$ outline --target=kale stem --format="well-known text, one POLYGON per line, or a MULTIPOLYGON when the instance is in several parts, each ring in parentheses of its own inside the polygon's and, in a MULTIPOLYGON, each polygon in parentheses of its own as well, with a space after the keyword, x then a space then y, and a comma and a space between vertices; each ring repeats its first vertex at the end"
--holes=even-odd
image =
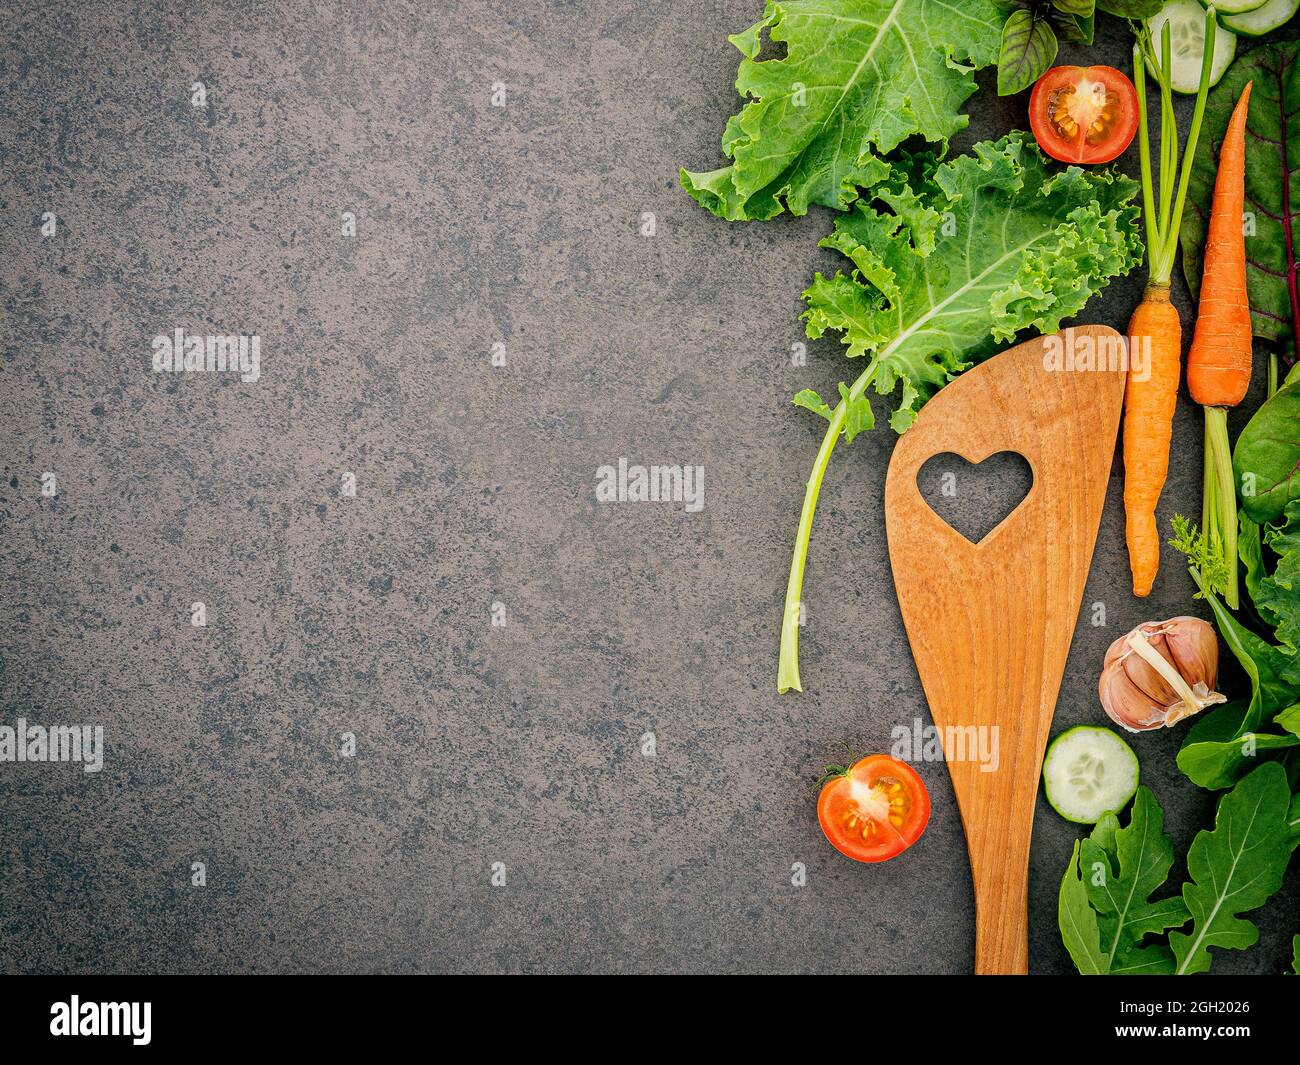
POLYGON ((847 401, 842 399, 834 410, 807 483, 789 574, 781 632, 778 674, 778 692, 783 693, 791 689, 802 691, 798 665, 799 620, 802 595, 803 576, 814 516, 822 482, 832 453, 846 421, 849 403, 860 398, 874 377, 880 362, 877 357, 852 384, 847 401))

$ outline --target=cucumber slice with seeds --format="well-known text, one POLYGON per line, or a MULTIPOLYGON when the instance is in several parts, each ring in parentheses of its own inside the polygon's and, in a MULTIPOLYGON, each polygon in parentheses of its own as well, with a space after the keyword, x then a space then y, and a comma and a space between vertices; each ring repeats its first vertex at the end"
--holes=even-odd
MULTIPOLYGON (((1204 46, 1206 11, 1197 0, 1172 0, 1158 13, 1146 21, 1157 57, 1161 54, 1161 44, 1164 24, 1169 23, 1171 40, 1171 87, 1175 93, 1195 96, 1199 87, 1204 46)), ((1211 63, 1210 86, 1218 83, 1235 57, 1237 39, 1232 31, 1221 25, 1216 29, 1214 51, 1211 63)), ((1146 66, 1152 77, 1159 77, 1158 72, 1148 55, 1146 66)))
POLYGON ((1138 760, 1131 747, 1113 731, 1101 727, 1079 726, 1068 730, 1050 744, 1043 765, 1043 778, 1047 801, 1063 817, 1075 823, 1094 824, 1104 813, 1122 810, 1135 793, 1139 778, 1138 760))
MULTIPOLYGON (((1266 0, 1213 0, 1217 12, 1221 15, 1232 15, 1251 12, 1263 6, 1266 0)), ((1200 0, 1203 8, 1208 8, 1211 0, 1200 0)))
POLYGON ((1300 0, 1269 0, 1264 5, 1246 13, 1230 15, 1221 14, 1219 22, 1234 33, 1255 37, 1264 35, 1286 24, 1300 9, 1300 0))

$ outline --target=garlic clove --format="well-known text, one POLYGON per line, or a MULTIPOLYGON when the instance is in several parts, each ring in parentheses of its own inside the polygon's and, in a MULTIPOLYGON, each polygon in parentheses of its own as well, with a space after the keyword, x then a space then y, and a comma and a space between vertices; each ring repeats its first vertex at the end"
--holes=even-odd
POLYGON ((1208 692, 1217 685, 1218 647, 1217 638, 1211 626, 1197 618, 1177 617, 1166 623, 1164 634, 1166 649, 1177 670, 1194 688, 1197 683, 1204 684, 1208 692))
POLYGON ((1166 722, 1167 714, 1165 706, 1154 701, 1132 681, 1126 672, 1122 661, 1117 661, 1103 671, 1099 679, 1099 696, 1103 708, 1112 721, 1131 732, 1146 731, 1162 727, 1166 722))
MULTIPOLYGON (((1135 653, 1130 653, 1123 661, 1123 667, 1130 680, 1159 706, 1166 707, 1180 698, 1176 689, 1150 661, 1135 653)), ((1172 657, 1166 650, 1164 637, 1160 635, 1149 635, 1146 640, 1152 649, 1172 667, 1176 669, 1172 657)))

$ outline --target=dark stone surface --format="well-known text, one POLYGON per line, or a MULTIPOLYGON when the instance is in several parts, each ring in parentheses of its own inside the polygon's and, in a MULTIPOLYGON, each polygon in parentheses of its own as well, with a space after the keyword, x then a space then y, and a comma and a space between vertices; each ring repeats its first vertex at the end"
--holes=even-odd
MULTIPOLYGON (((715 166, 738 56, 724 38, 759 14, 757 2, 124 4, 101 2, 18 3, 0 53, 3 232, 3 638, 3 719, 104 725, 106 768, 90 776, 69 765, 0 765, 0 969, 7 971, 969 971, 973 908, 961 828, 943 765, 921 766, 935 801, 930 831, 906 858, 873 868, 842 860, 820 837, 812 783, 843 748, 887 749, 891 726, 927 714, 892 591, 880 510, 892 434, 882 429, 837 452, 822 495, 809 566, 802 695, 775 695, 777 625, 803 483, 822 430, 787 401, 802 386, 833 390, 845 367, 833 340, 811 343, 805 369, 789 365, 803 287, 837 258, 814 247, 831 223, 826 211, 744 227, 712 219, 676 188, 676 166, 715 166), (151 338, 174 330, 261 335, 262 379, 150 373, 151 338), (705 465, 705 507, 597 505, 595 469, 618 460, 705 465), (489 106, 493 81, 507 83, 506 107, 489 106), (190 886, 191 863, 206 863, 207 887, 190 886), (207 108, 191 107, 192 82, 206 83, 207 108), (342 211, 356 212, 357 237, 341 236, 342 211), (41 497, 43 472, 57 474, 58 496, 41 497), (206 604, 207 627, 190 626, 194 601, 206 604), (806 863, 807 887, 791 886, 794 862, 806 863), (656 215, 656 235, 639 235, 642 212, 656 215)), ((1100 722, 1095 675, 1107 644, 1137 621, 1192 611, 1189 582, 1171 553, 1149 602, 1129 596, 1117 464, 1084 604, 1106 603, 1105 628, 1080 620, 1055 723, 1100 722)), ((1055 925, 1055 890, 1077 830, 1039 803, 1031 876, 1033 970, 1070 971, 1055 925)), ((1173 766, 1179 731, 1135 742, 1181 853, 1213 807, 1173 766)), ((1261 917, 1261 944, 1215 960, 1219 973, 1278 971, 1300 898, 1295 873, 1261 917)), ((1199 509, 1200 412, 1182 403, 1162 517, 1199 509)), ((1024 98, 997 101, 988 70, 957 150, 1023 122, 1024 98)), ((1137 275, 1112 286, 1085 317, 1122 327, 1142 285, 1137 275)), ((1129 67, 1123 27, 1111 21, 1089 58, 1129 67)))

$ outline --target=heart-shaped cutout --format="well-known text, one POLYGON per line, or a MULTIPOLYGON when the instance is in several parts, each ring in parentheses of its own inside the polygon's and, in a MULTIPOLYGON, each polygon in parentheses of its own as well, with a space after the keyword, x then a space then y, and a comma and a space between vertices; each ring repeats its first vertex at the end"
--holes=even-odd
POLYGON ((939 518, 973 544, 978 544, 1018 507, 1033 486, 1033 471, 1027 460, 1017 452, 1001 451, 974 465, 955 453, 944 453, 933 456, 924 463, 917 474, 917 487, 922 497, 939 518))

